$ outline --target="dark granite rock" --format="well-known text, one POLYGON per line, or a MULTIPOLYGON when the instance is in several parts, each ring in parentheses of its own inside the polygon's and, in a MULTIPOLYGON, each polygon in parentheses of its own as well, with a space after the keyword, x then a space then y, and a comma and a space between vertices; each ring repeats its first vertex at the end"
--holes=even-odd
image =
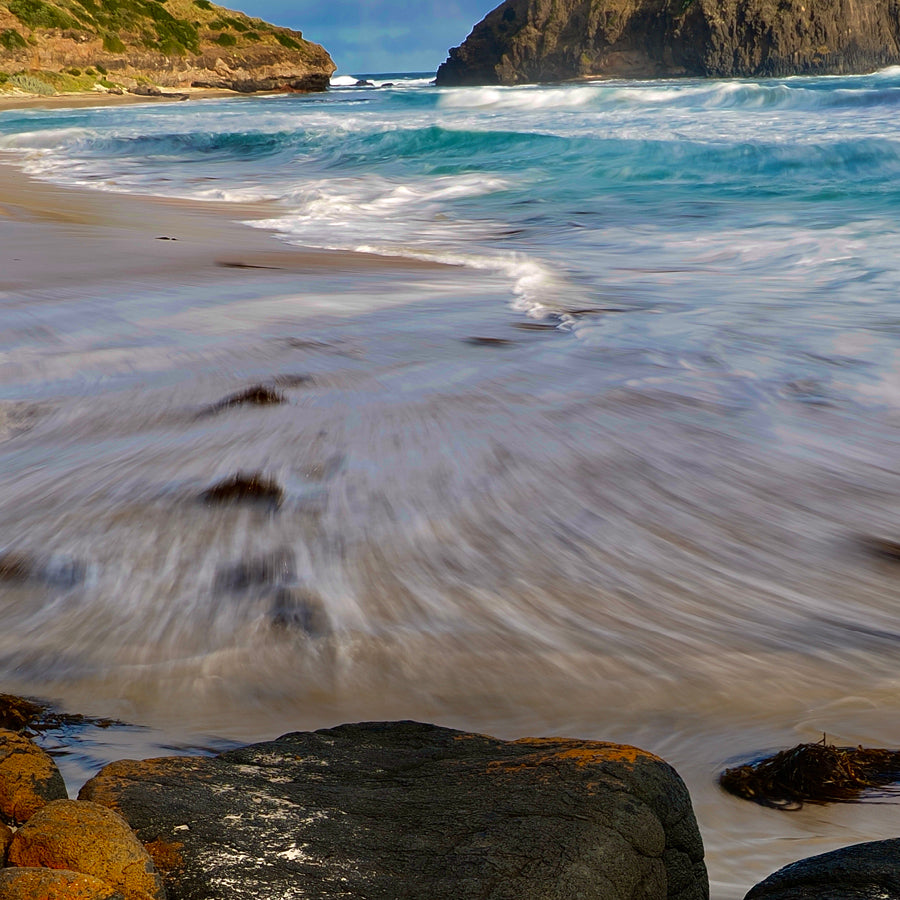
POLYGON ((269 77, 256 77, 236 78, 230 75, 204 80, 196 80, 192 82, 192 87, 216 89, 226 89, 242 93, 267 92, 295 92, 302 93, 326 91, 328 87, 331 71, 306 74, 301 76, 287 75, 277 75, 269 77))
POLYGON ((900 838, 880 841, 861 843, 797 861, 777 871, 751 889, 744 900, 900 900, 900 838))
POLYGON ((557 739, 530 739, 512 742, 412 722, 352 724, 313 733, 298 733, 210 758, 179 757, 112 763, 85 785, 80 796, 120 811, 149 849, 166 882, 169 900, 320 898, 351 897, 357 900, 502 900, 622 900, 626 898, 691 900, 709 897, 702 845, 687 790, 671 766, 649 753, 622 745, 557 739))
POLYGON ((865 72, 900 63, 900 21, 892 0, 873 0, 859 5, 837 0, 786 0, 777 4, 759 0, 506 0, 478 23, 463 44, 453 50, 437 72, 437 85, 508 84, 558 81, 592 76, 637 77, 707 76, 714 77, 762 77, 801 74, 844 74, 865 72))

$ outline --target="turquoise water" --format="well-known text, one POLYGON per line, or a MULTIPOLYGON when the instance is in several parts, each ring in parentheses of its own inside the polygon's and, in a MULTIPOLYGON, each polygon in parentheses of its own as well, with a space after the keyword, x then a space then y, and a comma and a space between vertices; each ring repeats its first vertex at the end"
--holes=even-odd
MULTIPOLYGON (((895 805, 862 804, 781 814, 722 796, 713 780, 725 762, 826 734, 838 743, 898 746, 896 565, 866 551, 865 538, 900 538, 900 205, 900 69, 865 76, 724 82, 692 80, 437 90, 425 76, 376 76, 374 89, 338 83, 328 93, 75 110, 0 112, 0 153, 36 177, 94 189, 235 203, 263 203, 267 213, 251 223, 299 246, 346 249, 449 263, 446 273, 335 272, 312 279, 263 273, 216 293, 189 280, 84 297, 74 288, 28 297, 0 294, 7 335, 0 360, 4 545, 49 557, 51 573, 77 559, 84 578, 15 589, 0 638, 0 681, 86 710, 155 726, 142 751, 199 735, 244 740, 354 719, 413 717, 512 737, 545 732, 628 741, 665 755, 687 779, 701 820, 716 897, 733 898, 783 863, 836 845, 895 835, 895 805), (284 483, 289 497, 279 514, 203 510, 184 498, 237 469, 264 469, 284 483), (312 379, 283 406, 197 419, 195 411, 250 382, 299 371, 312 379), (319 626, 272 628, 283 589, 315 597, 319 626), (249 589, 233 587, 235 564, 264 559, 269 573, 249 589), (5 428, 18 415, 30 429, 5 428)), ((128 751, 111 741, 79 765, 128 751)))
POLYGON ((897 233, 894 214, 900 190, 896 114, 900 100, 900 72, 890 69, 870 76, 754 82, 610 82, 574 86, 437 90, 424 79, 396 79, 394 89, 336 88, 329 94, 86 111, 6 113, 0 120, 0 146, 21 156, 27 172, 77 185, 208 199, 278 201, 278 214, 265 224, 300 244, 423 256, 508 272, 515 305, 533 315, 562 314, 592 305, 621 305, 634 315, 609 320, 601 331, 622 346, 639 346, 653 333, 654 351, 730 371, 752 369, 752 390, 778 390, 798 376, 808 383, 810 401, 875 394, 895 333, 892 318, 897 233), (867 347, 842 348, 855 328, 865 330, 867 347), (660 311, 665 311, 664 338, 656 342, 660 311))

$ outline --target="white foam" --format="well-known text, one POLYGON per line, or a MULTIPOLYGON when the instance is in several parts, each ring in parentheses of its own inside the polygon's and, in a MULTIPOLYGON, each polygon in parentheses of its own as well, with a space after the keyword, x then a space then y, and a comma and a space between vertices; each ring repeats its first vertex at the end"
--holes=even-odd
POLYGON ((383 239, 405 245, 415 238, 454 243, 458 240, 461 228, 487 231, 488 226, 451 219, 446 215, 445 204, 450 201, 481 196, 507 189, 510 182, 500 178, 471 173, 452 176, 441 176, 400 183, 378 176, 319 179, 303 183, 285 193, 283 200, 293 208, 287 215, 255 223, 260 226, 295 235, 304 242, 328 233, 346 249, 377 234, 383 239))
POLYGON ((352 248, 357 252, 422 260, 490 272, 510 280, 512 297, 510 307, 532 318, 542 319, 552 315, 560 316, 562 325, 570 325, 572 320, 565 312, 567 305, 583 303, 583 298, 579 296, 576 287, 554 271, 548 264, 524 254, 512 253, 504 255, 483 255, 436 251, 430 252, 414 249, 401 250, 380 245, 363 244, 352 248))
POLYGON ((78 140, 96 136, 96 132, 82 128, 70 127, 72 128, 46 129, 26 132, 22 132, 0 136, 0 149, 28 149, 47 150, 57 148, 61 144, 65 143, 70 144, 78 140))
POLYGON ((438 101, 439 107, 446 109, 469 109, 478 110, 490 108, 518 110, 523 109, 550 109, 581 108, 597 98, 598 92, 594 84, 581 87, 550 88, 529 86, 512 88, 500 87, 471 88, 453 89, 442 94, 438 101))

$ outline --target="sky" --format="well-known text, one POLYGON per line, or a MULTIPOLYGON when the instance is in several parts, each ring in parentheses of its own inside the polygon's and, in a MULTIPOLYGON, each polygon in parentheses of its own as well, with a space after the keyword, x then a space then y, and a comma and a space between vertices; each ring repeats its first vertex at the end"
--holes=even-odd
POLYGON ((302 31, 305 38, 324 45, 338 66, 338 75, 415 71, 432 72, 446 59, 449 48, 460 44, 479 21, 502 0, 421 0, 417 2, 402 0, 217 0, 221 5, 260 17, 272 23, 302 31))

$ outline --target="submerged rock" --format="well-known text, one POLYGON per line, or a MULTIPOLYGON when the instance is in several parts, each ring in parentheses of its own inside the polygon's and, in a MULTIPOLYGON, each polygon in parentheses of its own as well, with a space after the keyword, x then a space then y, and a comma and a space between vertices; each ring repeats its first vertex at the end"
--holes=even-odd
POLYGON ((627 898, 685 900, 709 897, 702 845, 687 791, 675 771, 662 760, 636 748, 607 743, 554 739, 532 739, 510 742, 414 722, 352 724, 311 733, 296 733, 211 758, 181 757, 111 763, 85 785, 80 796, 119 810, 155 856, 171 900, 321 898, 456 900, 466 897, 554 900, 627 898))
POLYGON ((115 812, 104 806, 84 801, 59 800, 50 803, 30 818, 16 833, 9 849, 9 862, 15 866, 65 869, 93 876, 117 889, 128 900, 144 900, 148 895, 155 900, 165 900, 165 889, 148 853, 124 820, 115 812))
POLYGON ((281 548, 267 555, 251 558, 219 568, 216 573, 213 590, 239 592, 253 588, 275 585, 295 578, 295 557, 290 548, 281 548))
POLYGON ((21 584, 31 581, 42 582, 47 586, 67 589, 75 586, 84 580, 87 573, 86 566, 77 560, 61 557, 51 557, 47 559, 41 559, 20 551, 0 551, 0 583, 21 584))
POLYGON ((504 347, 513 345, 514 341, 504 338, 480 336, 473 336, 463 339, 464 342, 475 346, 497 346, 504 347))
POLYGON ((51 757, 27 737, 14 731, 0 730, 0 818, 10 823, 19 823, 27 821, 39 810, 52 801, 68 798, 67 791, 62 777, 51 757))
POLYGON ((269 620, 272 626, 278 629, 293 629, 302 631, 311 637, 322 637, 330 632, 330 622, 323 603, 319 598, 308 591, 298 588, 280 587, 273 596, 269 611, 269 620))
POLYGON ((900 838, 863 843, 800 860, 782 868, 755 886, 747 894, 744 900, 866 900, 900 900, 900 838))
POLYGON ((759 77, 804 74, 846 74, 866 72, 900 63, 900 21, 891 0, 874 0, 861 4, 848 4, 840 0, 787 0, 776 5, 760 0, 539 0, 506 0, 478 23, 462 45, 452 50, 437 72, 437 85, 506 84, 559 81, 594 76, 623 77, 670 77, 674 76, 759 77))

